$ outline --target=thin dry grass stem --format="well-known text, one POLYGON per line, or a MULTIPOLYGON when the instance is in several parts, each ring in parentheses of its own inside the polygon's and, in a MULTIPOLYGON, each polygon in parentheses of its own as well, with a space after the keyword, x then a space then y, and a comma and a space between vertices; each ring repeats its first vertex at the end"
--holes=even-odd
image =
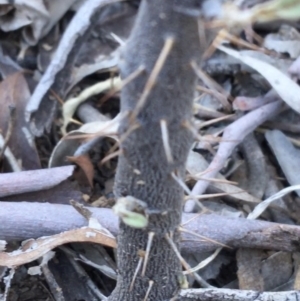
POLYGON ((169 234, 166 234, 165 237, 167 241, 172 248, 176 255, 180 261, 183 267, 187 270, 191 267, 189 265, 181 255, 177 247, 171 238, 169 234))
POLYGON ((258 44, 262 45, 264 41, 264 38, 262 37, 254 31, 252 29, 251 34, 253 36, 254 40, 255 40, 259 43, 258 44))
POLYGON ((224 116, 216 118, 215 118, 211 120, 206 121, 201 123, 198 129, 199 131, 202 128, 219 122, 230 118, 236 114, 231 114, 229 115, 224 116))
POLYGON ((172 172, 171 175, 174 180, 181 186, 188 195, 191 195, 191 191, 181 178, 178 177, 175 173, 176 172, 172 172))
POLYGON ((119 87, 117 88, 112 89, 112 90, 100 99, 100 104, 102 104, 107 101, 107 100, 118 92, 133 80, 137 78, 145 69, 145 67, 143 66, 141 66, 138 68, 124 79, 119 87))
POLYGON ((109 153, 112 153, 116 151, 116 150, 122 142, 124 142, 126 139, 132 132, 140 127, 140 124, 136 123, 132 125, 131 125, 125 133, 120 137, 119 141, 116 141, 115 145, 113 145, 111 149, 110 148, 109 153))
POLYGON ((156 82, 156 80, 173 46, 175 41, 174 37, 168 37, 165 42, 161 52, 148 79, 145 86, 141 96, 137 103, 132 115, 131 116, 131 121, 133 122, 138 114, 145 104, 148 97, 156 82))
MULTIPOLYGON (((201 136, 198 132, 197 128, 193 126, 190 122, 185 120, 182 124, 185 128, 189 129, 193 135, 195 140, 197 141, 212 142, 216 143, 225 142, 237 142, 237 140, 226 140, 222 138, 224 137, 217 137, 226 129, 222 129, 217 132, 212 136, 212 135, 201 136)), ((231 117, 231 115, 227 115, 225 116, 230 116, 226 118, 229 118, 231 117)))
POLYGON ((195 139, 195 140, 200 141, 218 142, 224 141, 222 139, 222 138, 215 137, 209 136, 211 137, 202 136, 198 133, 196 127, 195 127, 188 121, 186 120, 182 122, 182 126, 189 130, 190 130, 193 135, 195 139))
MULTIPOLYGON (((270 51, 245 41, 230 34, 227 30, 223 28, 218 33, 216 37, 208 48, 205 52, 203 56, 203 59, 207 59, 212 56, 218 47, 223 44, 226 39, 234 44, 238 45, 254 50, 266 53, 266 54, 270 54, 272 52, 270 51)), ((258 34, 253 34, 253 36, 261 45, 261 38, 258 34)), ((218 26, 208 26, 211 27, 220 27, 218 26)))
MULTIPOLYGON (((193 198, 200 199, 206 199, 218 197, 231 195, 235 194, 244 193, 244 191, 238 191, 240 192, 226 193, 221 193, 209 194, 197 195, 193 195, 193 198)), ((189 199, 190 198, 189 196, 185 196, 185 199, 189 199)))
POLYGON ((222 94, 218 91, 209 89, 209 88, 204 87, 200 85, 197 85, 196 90, 200 92, 206 93, 210 95, 215 96, 216 98, 220 97, 224 97, 223 94, 222 94))
POLYGON ((83 124, 83 123, 73 118, 71 118, 70 121, 71 122, 78 125, 82 126, 83 124))
POLYGON ((204 214, 204 213, 209 212, 210 212, 210 210, 206 208, 204 208, 206 209, 202 211, 196 214, 196 215, 189 219, 184 223, 180 224, 180 227, 184 227, 183 226, 188 224, 188 223, 204 214))
POLYGON ((133 291, 132 290, 134 286, 135 281, 141 267, 144 259, 143 256, 140 256, 135 272, 129 288, 129 291, 133 291))
MULTIPOLYGON (((62 137, 62 140, 66 140, 81 139, 92 139, 97 137, 104 136, 102 137, 108 136, 106 132, 104 131, 100 131, 96 133, 95 133, 77 134, 79 135, 66 136, 62 137)), ((114 133, 112 132, 108 134, 110 135, 117 136, 118 133, 114 133)))
POLYGON ((198 96, 199 97, 194 98, 193 103, 194 101, 193 105, 193 109, 198 109, 203 107, 204 109, 209 110, 208 108, 204 107, 197 103, 197 102, 205 96, 205 93, 203 93, 198 96))
POLYGON ((223 106, 224 107, 223 103, 227 103, 227 96, 214 89, 210 89, 205 87, 199 86, 197 86, 196 89, 200 92, 208 94, 213 96, 217 99, 219 100, 219 101, 223 106))
MULTIPOLYGON (((198 133, 195 137, 196 141, 216 143, 221 143, 219 142, 224 141, 221 137, 216 137, 212 135, 208 135, 202 136, 199 134, 198 133)), ((219 134, 215 134, 216 136, 219 134)))
MULTIPOLYGON (((287 136, 287 139, 293 143, 296 147, 300 147, 300 141, 297 139, 287 136)), ((254 131, 261 133, 267 133, 265 132, 269 131, 269 129, 261 127, 259 127, 254 131)))
POLYGON ((64 101, 63 100, 54 90, 51 89, 49 90, 52 95, 60 104, 61 105, 63 106, 64 105, 64 101))
POLYGON ((262 45, 264 41, 264 39, 254 31, 252 25, 250 25, 246 27, 245 30, 246 36, 247 34, 249 38, 250 37, 260 45, 262 45))
POLYGON ((162 138, 163 146, 165 151, 166 157, 168 162, 171 163, 173 162, 173 158, 170 145, 169 142, 169 134, 168 132, 167 121, 163 119, 159 121, 161 122, 160 123, 162 138))
MULTIPOLYGON (((53 298, 55 298, 56 297, 52 295, 52 293, 48 287, 41 281, 39 283, 48 295, 52 297, 52 298, 52 300, 56 300, 54 299, 53 298)), ((48 272, 48 273, 50 272, 48 266, 49 265, 44 265, 40 268, 42 268, 42 272, 44 275, 48 272), (47 272, 45 271, 45 267, 48 271, 47 272)), ((5 300, 4 298, 3 300, 5 300)), ((58 291, 58 288, 57 289, 58 291)))
POLYGON ((189 199, 194 199, 195 202, 196 202, 200 209, 205 210, 207 209, 201 204, 201 202, 197 199, 195 199, 194 198, 191 191, 181 178, 178 177, 175 173, 176 172, 172 172, 171 175, 174 180, 181 186, 188 195, 189 197, 189 199))
MULTIPOLYGON (((103 136, 103 137, 107 136, 107 133, 100 131, 101 132, 93 133, 81 134, 69 136, 65 136, 61 139, 64 140, 81 139, 91 139, 95 138, 99 136, 103 136)), ((110 135, 118 136, 117 135, 117 133, 110 133, 110 135)), ((118 145, 118 142, 117 143, 118 145)))
MULTIPOLYGON (((197 179, 202 179, 201 177, 206 174, 216 169, 214 168, 208 168, 202 172, 192 175, 194 174, 191 174, 187 175, 186 179, 188 180, 192 179, 199 180, 197 179)), ((224 179, 211 179, 207 178, 207 180, 229 184, 237 185, 239 183, 232 181, 231 181, 224 179)))
POLYGON ((150 252, 153 241, 153 240, 155 233, 153 232, 149 232, 148 235, 148 239, 146 248, 145 253, 144 259, 143 261, 142 276, 145 276, 146 268, 148 263, 149 257, 150 252))
POLYGON ((188 174, 186 178, 191 179, 195 179, 192 177, 201 176, 202 176, 216 169, 214 168, 208 168, 202 172, 194 174, 194 175, 190 173, 188 174))
MULTIPOLYGON (((214 40, 206 50, 203 54, 202 59, 205 60, 206 60, 213 56, 213 55, 217 49, 217 44, 216 37, 214 40)), ((217 42, 221 43, 219 44, 221 45, 223 41, 221 40, 217 42)))
MULTIPOLYGON (((201 95, 195 98, 193 102, 193 108, 196 109, 209 111, 214 112, 216 112, 216 111, 202 105, 196 102, 198 100, 203 97, 203 94, 201 94, 201 95)), ((219 115, 220 113, 220 116, 223 116, 224 113, 217 112, 219 115)))
POLYGON ((289 141, 290 140, 295 146, 300 147, 300 141, 297 139, 289 137, 287 137, 289 141))
POLYGON ((124 46, 125 45, 125 41, 117 35, 112 32, 110 34, 116 42, 120 44, 120 46, 124 46))
POLYGON ((112 67, 110 70, 110 76, 111 86, 114 86, 114 79, 116 76, 118 72, 118 69, 116 67, 112 67))
POLYGON ((232 248, 224 244, 217 241, 201 235, 192 231, 187 230, 184 228, 180 227, 179 230, 179 231, 187 233, 199 238, 204 239, 202 240, 208 241, 215 244, 219 245, 226 248, 232 249, 232 248))
POLYGON ((154 281, 153 280, 149 280, 149 286, 147 290, 146 294, 143 300, 143 301, 147 301, 148 298, 154 283, 154 281))
MULTIPOLYGON (((167 241, 170 245, 178 258, 180 261, 183 267, 187 270, 188 270, 191 268, 190 266, 181 255, 177 247, 171 238, 172 237, 168 234, 166 234, 165 237, 167 241)), ((199 282, 201 286, 206 287, 212 287, 212 286, 208 284, 205 280, 201 278, 201 276, 196 273, 193 273, 193 275, 198 282, 199 282)))
POLYGON ((102 165, 107 162, 113 158, 118 157, 121 153, 122 155, 122 151, 121 149, 116 151, 112 153, 111 153, 103 158, 100 162, 100 165, 102 165))
POLYGON ((226 98, 227 97, 233 102, 233 97, 221 86, 213 79, 202 70, 199 67, 195 61, 191 61, 191 65, 195 73, 205 84, 209 88, 214 91, 219 92, 214 95, 222 95, 222 96, 218 98, 221 103, 226 111, 231 111, 231 105, 226 98), (224 98, 223 95, 226 96, 224 98))
POLYGON ((222 249, 223 248, 219 248, 215 250, 215 252, 204 260, 199 263, 198 265, 193 268, 191 268, 183 272, 184 275, 186 275, 197 272, 198 271, 206 266, 215 259, 222 249))
MULTIPOLYGON (((271 51, 250 43, 235 36, 229 33, 226 29, 222 29, 219 33, 216 39, 221 39, 222 41, 227 40, 236 45, 247 48, 253 50, 262 52, 267 54, 271 54, 272 53, 271 51)), ((223 43, 218 43, 218 47, 221 44, 223 43)))
POLYGON ((231 181, 224 179, 208 178, 204 178, 196 176, 192 175, 194 176, 189 175, 189 178, 191 178, 195 180, 201 180, 210 182, 215 183, 221 183, 225 184, 238 185, 238 183, 233 181, 231 181))
POLYGON ((197 129, 195 129, 194 133, 194 137, 196 141, 203 142, 220 143, 221 141, 225 141, 220 137, 217 137, 218 133, 213 135, 209 135, 201 136, 201 135, 197 133, 197 129))

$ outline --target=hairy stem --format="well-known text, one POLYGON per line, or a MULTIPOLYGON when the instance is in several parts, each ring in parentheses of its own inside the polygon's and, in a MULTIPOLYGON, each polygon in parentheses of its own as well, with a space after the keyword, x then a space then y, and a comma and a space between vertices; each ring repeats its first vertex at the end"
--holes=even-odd
POLYGON ((145 202, 148 221, 147 227, 142 229, 132 228, 121 221, 118 239, 118 273, 117 286, 109 300, 133 301, 138 300, 153 300, 158 301, 169 300, 177 294, 180 288, 181 263, 165 237, 169 235, 178 248, 179 234, 178 227, 181 220, 183 190, 170 174, 174 173, 179 179, 184 176, 185 164, 193 136, 184 125, 192 116, 192 102, 195 80, 195 76, 190 64, 198 54, 197 21, 180 13, 175 7, 189 1, 163 0, 143 0, 134 29, 122 55, 120 67, 122 79, 126 77, 143 65, 145 72, 122 89, 121 98, 121 111, 127 113, 127 117, 123 119, 119 129, 122 153, 119 159, 115 184, 115 193, 117 198, 130 196, 145 202), (143 256, 143 267, 137 270, 143 256), (134 125, 138 125, 137 129, 131 130, 134 125))

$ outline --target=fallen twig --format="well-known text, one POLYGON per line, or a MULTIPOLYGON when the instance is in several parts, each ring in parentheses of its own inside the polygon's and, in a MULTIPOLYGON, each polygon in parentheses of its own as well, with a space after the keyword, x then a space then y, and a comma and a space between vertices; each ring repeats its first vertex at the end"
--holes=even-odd
POLYGON ((189 289, 181 291, 179 301, 194 301, 198 300, 205 301, 222 301, 224 300, 237 301, 295 301, 299 300, 300 296, 300 291, 271 292, 262 292, 243 290, 221 289, 189 289))
POLYGON ((43 169, 31 171, 26 171, 10 173, 0 174, 0 197, 3 197, 18 194, 29 192, 37 191, 50 188, 60 183, 70 177, 73 173, 75 166, 66 166, 62 167, 58 167, 49 169, 43 169))
MULTIPOLYGON (((216 155, 213 160, 210 164, 207 170, 209 171, 202 176, 202 180, 199 180, 195 185, 192 191, 192 195, 199 195, 203 193, 206 189, 210 183, 207 179, 214 178, 217 174, 223 167, 227 159, 231 154, 234 148, 250 133, 257 127, 264 122, 279 113, 282 109, 282 101, 277 101, 263 106, 251 112, 239 119, 229 125, 225 130, 220 144, 216 155)), ((192 212, 196 204, 194 200, 191 199, 186 202, 185 209, 186 212, 192 212)))
MULTIPOLYGON (((182 241, 181 246, 183 252, 188 253, 211 251, 215 250, 220 247, 220 243, 233 248, 257 248, 282 251, 299 251, 298 242, 300 238, 300 227, 256 220, 250 220, 242 218, 231 218, 214 214, 183 214, 182 223, 185 229, 208 238, 207 240, 203 238, 201 239, 189 233, 182 233, 182 241), (219 242, 214 244, 212 240, 219 242)), ((85 218, 78 213, 72 206, 66 205, 42 203, 10 202, 1 202, 0 219, 0 240, 13 241, 52 235, 86 226, 88 223, 85 218)), ((89 208, 94 217, 98 219, 103 227, 108 230, 115 236, 118 234, 118 219, 110 209, 100 208, 89 208)))

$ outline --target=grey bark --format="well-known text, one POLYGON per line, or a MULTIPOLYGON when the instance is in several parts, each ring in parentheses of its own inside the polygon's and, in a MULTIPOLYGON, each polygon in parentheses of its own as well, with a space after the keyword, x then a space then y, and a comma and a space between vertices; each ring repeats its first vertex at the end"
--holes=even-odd
POLYGON ((49 169, 42 169, 30 171, 23 171, 19 172, 9 173, 0 174, 0 198, 18 194, 27 193, 44 190, 48 189, 57 185, 72 176, 75 168, 74 166, 66 166, 62 167, 58 167, 49 169))
POLYGON ((271 292, 261 292, 245 290, 218 289, 191 289, 187 290, 183 290, 180 294, 180 298, 178 298, 178 301, 194 301, 198 300, 205 301, 258 301, 298 301, 300 297, 300 291, 271 292))
MULTIPOLYGON (((187 233, 182 233, 181 250, 186 254, 214 251, 219 245, 211 242, 212 239, 233 248, 257 248, 269 250, 292 252, 299 252, 300 226, 287 225, 257 220, 251 220, 243 218, 231 218, 214 214, 205 214, 200 216, 196 214, 183 214, 182 221, 185 229, 204 236, 210 240, 204 240, 187 233)), ((88 224, 87 220, 82 216, 70 205, 52 204, 47 203, 11 202, 1 201, 0 220, 0 240, 14 241, 17 240, 23 241, 31 238, 53 235, 69 230, 87 226, 88 224)), ((117 216, 110 209, 100 208, 89 208, 92 212, 94 217, 98 219, 102 226, 115 235, 119 234, 117 216)))
MULTIPOLYGON (((134 121, 141 126, 132 132, 121 145, 123 153, 119 158, 115 184, 115 193, 117 198, 124 196, 132 196, 147 203, 147 209, 157 213, 149 215, 149 223, 146 229, 138 229, 127 226, 121 220, 118 238, 118 273, 117 286, 108 300, 112 301, 169 300, 175 296, 179 290, 178 276, 181 272, 181 263, 164 236, 171 234, 175 245, 179 247, 179 233, 178 229, 181 219, 183 196, 183 190, 170 174, 174 171, 180 178, 184 176, 185 164, 192 139, 191 132, 184 126, 184 122, 191 120, 192 114, 192 103, 195 81, 195 76, 190 64, 192 60, 196 58, 198 41, 196 20, 176 11, 177 0, 144 0, 141 4, 135 26, 123 52, 120 68, 122 78, 126 78, 141 66, 145 66, 145 72, 140 76, 122 89, 121 98, 121 111, 135 114, 135 109, 153 68, 164 46, 166 39, 174 38, 175 42, 144 105, 134 121), (138 273, 132 290, 129 289, 139 262, 139 251, 145 251, 150 231, 155 233, 145 274, 138 273), (174 161, 169 164, 163 145, 160 124, 160 120, 166 120, 168 129, 169 143, 174 161), (153 281, 153 286, 148 292, 150 281, 153 281)), ((129 117, 121 122, 119 132, 121 139, 131 126, 129 117)), ((179 1, 185 4, 189 1, 179 1)))

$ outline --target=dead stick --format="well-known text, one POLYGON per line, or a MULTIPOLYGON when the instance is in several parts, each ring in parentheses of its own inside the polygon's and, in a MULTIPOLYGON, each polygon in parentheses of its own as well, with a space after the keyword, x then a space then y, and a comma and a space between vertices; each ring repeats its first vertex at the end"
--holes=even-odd
MULTIPOLYGON (((242 218, 231 218, 214 214, 205 214, 198 216, 195 214, 183 214, 182 222, 186 229, 208 238, 209 240, 201 239, 189 233, 182 233, 182 240, 181 247, 183 252, 188 253, 212 251, 219 248, 220 244, 214 243, 215 241, 233 248, 258 248, 272 250, 293 252, 300 250, 299 239, 300 241, 300 226, 294 226, 268 222, 257 220, 249 220, 242 218)), ((13 202, 0 202, 0 240, 22 240, 56 234, 68 230, 86 226, 87 222, 72 206, 66 205, 43 203, 13 202)), ((118 231, 118 219, 110 209, 98 208, 89 208, 99 220, 102 226, 109 230, 113 235, 117 235, 118 231)))
POLYGON ((300 296, 300 292, 298 291, 271 292, 261 292, 245 290, 223 289, 188 289, 186 290, 182 290, 178 299, 178 300, 183 301, 195 301, 199 300, 204 301, 221 301, 225 300, 236 301, 273 301, 277 300, 282 301, 295 301, 299 300, 300 296))
POLYGON ((0 174, 0 197, 5 197, 7 196, 43 190, 48 189, 57 185, 72 176, 75 166, 65 166, 61 167, 58 167, 46 169, 42 169, 30 171, 25 171, 9 173, 0 174))
MULTIPOLYGON (((210 183, 207 179, 214 178, 217 174, 223 167, 225 163, 228 158, 232 153, 233 149, 250 133, 261 124, 272 117, 277 115, 283 108, 282 101, 279 100, 274 102, 267 104, 251 112, 230 124, 224 131, 221 143, 220 144, 217 153, 210 164, 208 168, 208 172, 196 183, 192 191, 192 195, 200 195, 204 193, 210 183)), ((194 200, 192 198, 186 202, 185 207, 185 212, 192 212, 196 204, 194 200)))

